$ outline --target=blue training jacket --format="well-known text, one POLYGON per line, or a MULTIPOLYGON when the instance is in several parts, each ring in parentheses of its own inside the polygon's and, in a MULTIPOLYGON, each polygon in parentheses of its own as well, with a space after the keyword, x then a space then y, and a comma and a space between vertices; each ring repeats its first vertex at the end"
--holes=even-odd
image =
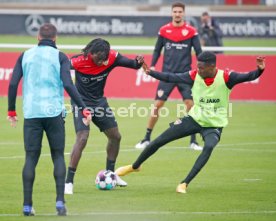
POLYGON ((63 86, 60 75, 60 71, 59 50, 53 47, 45 45, 41 45, 32 48, 24 52, 22 60, 23 78, 23 110, 25 119, 34 118, 38 118, 53 117, 57 116, 62 113, 64 101, 63 86))

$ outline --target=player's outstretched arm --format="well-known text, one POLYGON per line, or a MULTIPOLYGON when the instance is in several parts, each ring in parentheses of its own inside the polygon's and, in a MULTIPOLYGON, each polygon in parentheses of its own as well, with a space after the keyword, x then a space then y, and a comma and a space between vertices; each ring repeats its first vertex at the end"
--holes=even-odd
POLYGON ((190 75, 189 72, 181 73, 169 73, 159 72, 151 70, 145 62, 144 62, 142 66, 143 69, 145 73, 159 80, 167 82, 176 83, 185 83, 190 85, 194 85, 193 84, 194 81, 192 80, 190 75))
POLYGON ((137 55, 135 59, 130 59, 120 54, 118 54, 115 62, 115 66, 119 66, 129 68, 135 69, 139 69, 142 65, 144 61, 144 57, 141 55, 137 55))
POLYGON ((260 56, 256 58, 257 69, 256 70, 245 73, 231 72, 229 76, 229 79, 226 83, 227 87, 230 89, 231 89, 236 85, 240 83, 251 81, 252 81, 260 77, 264 71, 265 67, 265 57, 262 57, 260 56))

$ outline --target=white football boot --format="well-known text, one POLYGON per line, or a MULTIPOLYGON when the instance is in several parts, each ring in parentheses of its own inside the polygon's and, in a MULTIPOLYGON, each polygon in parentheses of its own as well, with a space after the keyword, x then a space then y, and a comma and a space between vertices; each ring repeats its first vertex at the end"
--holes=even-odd
POLYGON ((73 193, 73 183, 65 183, 64 194, 67 194, 72 195, 73 193))
POLYGON ((204 148, 196 143, 191 143, 189 147, 189 149, 195 150, 198 151, 202 151, 203 149, 204 148))
POLYGON ((147 147, 149 145, 150 141, 146 140, 142 140, 142 141, 136 144, 135 147, 137 149, 143 149, 147 147))
POLYGON ((116 181, 117 181, 116 185, 122 187, 126 187, 127 186, 127 182, 126 182, 123 180, 116 174, 116 181))

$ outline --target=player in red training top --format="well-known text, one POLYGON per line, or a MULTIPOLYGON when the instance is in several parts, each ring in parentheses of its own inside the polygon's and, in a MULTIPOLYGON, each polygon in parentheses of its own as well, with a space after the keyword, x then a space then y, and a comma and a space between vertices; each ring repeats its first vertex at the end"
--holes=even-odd
MULTIPOLYGON (((195 28, 189 25, 183 20, 185 5, 181 3, 174 3, 172 6, 172 22, 169 23, 161 27, 155 47, 151 64, 151 70, 154 70, 162 49, 164 47, 164 55, 162 72, 181 73, 191 70, 192 59, 191 54, 192 46, 194 49, 197 56, 202 52, 200 42, 197 31, 195 28)), ((145 148, 149 144, 152 131, 158 119, 159 109, 164 105, 174 88, 177 88, 183 99, 187 112, 190 110, 193 105, 193 100, 190 86, 183 83, 169 83, 160 81, 157 89, 154 106, 154 110, 151 114, 150 119, 149 119, 145 136, 135 147, 139 149, 145 148)), ((196 141, 195 134, 192 134, 190 142, 190 148, 196 150, 202 150, 202 148, 196 141)))
MULTIPOLYGON (((108 139, 106 150, 107 151, 106 170, 114 171, 116 159, 118 155, 119 151, 121 136, 118 129, 118 126, 113 113, 104 95, 104 89, 107 78, 112 69, 119 66, 135 69, 139 69, 144 61, 142 56, 138 56, 133 60, 123 56, 116 51, 110 49, 110 44, 106 40, 99 38, 93 40, 83 49, 83 53, 72 57, 71 62, 72 69, 75 69, 76 82, 75 84, 86 106, 90 108, 92 112, 92 122, 105 134, 108 139)), ((79 113, 78 108, 73 102, 74 122, 76 133, 76 142, 73 147, 71 154, 67 175, 65 187, 65 194, 73 194, 73 183, 76 170, 83 151, 86 145, 89 134, 90 127, 85 125, 82 120, 82 117, 79 113)), ((125 182, 117 176, 117 185, 122 186, 127 186, 127 183, 125 182)))

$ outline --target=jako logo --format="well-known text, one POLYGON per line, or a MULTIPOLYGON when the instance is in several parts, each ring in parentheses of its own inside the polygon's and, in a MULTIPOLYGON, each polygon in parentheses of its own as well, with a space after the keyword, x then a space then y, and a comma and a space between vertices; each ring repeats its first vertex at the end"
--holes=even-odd
POLYGON ((220 99, 215 99, 209 98, 211 99, 207 99, 206 102, 207 103, 219 103, 220 101, 220 99))
POLYGON ((155 82, 156 80, 157 79, 153 78, 149 75, 145 74, 145 73, 141 67, 136 73, 136 81, 135 85, 138 86, 140 86, 142 82, 147 83, 155 82))

